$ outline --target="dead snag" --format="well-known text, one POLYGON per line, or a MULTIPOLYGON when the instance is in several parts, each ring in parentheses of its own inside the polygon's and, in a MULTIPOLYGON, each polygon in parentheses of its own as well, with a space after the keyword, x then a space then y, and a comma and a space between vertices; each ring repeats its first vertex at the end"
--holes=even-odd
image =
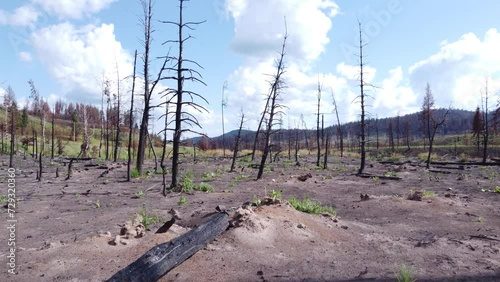
POLYGON ((134 262, 118 272, 109 279, 108 282, 115 281, 156 281, 200 250, 228 228, 229 224, 228 219, 228 214, 224 213, 216 213, 206 218, 208 219, 196 228, 168 242, 155 246, 134 262))

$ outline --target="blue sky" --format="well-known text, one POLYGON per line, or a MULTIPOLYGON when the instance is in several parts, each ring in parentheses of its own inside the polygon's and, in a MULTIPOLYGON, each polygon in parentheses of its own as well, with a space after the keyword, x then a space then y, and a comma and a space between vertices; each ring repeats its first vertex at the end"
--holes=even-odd
MULTIPOLYGON (((496 102, 500 85, 500 31, 497 13, 500 9, 500 1, 359 0, 192 0, 186 3, 185 18, 194 21, 207 20, 192 35, 197 38, 187 42, 184 55, 199 62, 205 68, 201 71, 207 86, 186 84, 208 99, 208 113, 198 114, 204 132, 211 136, 220 135, 222 86, 227 80, 225 119, 226 129, 236 128, 240 111, 245 112, 248 119, 244 126, 255 130, 257 120, 264 106, 263 96, 268 90, 267 77, 273 70, 273 60, 280 48, 286 16, 289 35, 286 62, 288 67, 285 79, 288 87, 282 94, 282 103, 287 106, 284 127, 295 127, 302 114, 309 128, 313 127, 318 78, 323 85, 322 112, 332 113, 331 91, 336 94, 342 121, 357 120, 359 105, 354 101, 358 94, 357 39, 357 19, 362 19, 368 79, 378 89, 370 89, 369 110, 372 115, 383 117, 414 112, 419 109, 425 85, 429 81, 438 106, 473 109, 480 103, 481 90, 488 78, 490 95, 496 102)), ((72 102, 99 103, 103 76, 115 80, 118 72, 121 79, 131 75, 134 49, 141 53, 141 29, 138 18, 143 13, 139 1, 129 0, 25 0, 21 1, 1 1, 0 10, 0 47, 2 66, 0 70, 0 93, 11 84, 19 101, 24 102, 29 93, 27 81, 33 79, 42 95, 51 102, 59 98, 72 102)), ((176 36, 176 31, 170 26, 156 22, 152 52, 154 56, 164 55, 171 48, 176 53, 176 47, 160 44, 176 36)), ((159 20, 177 20, 177 1, 162 1, 156 0, 154 19, 159 20)), ((131 84, 129 80, 122 83, 122 93, 128 93, 131 84)), ((174 86, 168 81, 162 81, 159 90, 174 86)), ((154 78, 160 63, 155 60, 152 64, 154 78)), ((333 123, 333 115, 327 115, 327 123, 333 123)), ((154 116, 158 118, 162 110, 158 108, 154 116)), ((156 121, 155 131, 159 130, 160 121, 156 121)), ((160 101, 159 95, 155 95, 155 103, 160 101)))

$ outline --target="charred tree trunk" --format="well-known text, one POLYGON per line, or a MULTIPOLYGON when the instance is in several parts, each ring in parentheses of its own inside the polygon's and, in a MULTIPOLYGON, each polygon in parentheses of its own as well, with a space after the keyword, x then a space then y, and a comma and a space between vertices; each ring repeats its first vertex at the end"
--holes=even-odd
POLYGON ((241 136, 242 127, 244 122, 244 114, 242 113, 240 124, 237 136, 235 142, 235 144, 233 154, 232 162, 230 170, 230 172, 234 172, 235 164, 239 148, 239 144, 241 136))
POLYGON ((52 121, 51 140, 51 159, 54 159, 54 150, 55 146, 54 142, 55 128, 55 112, 53 112, 52 115, 52 121))
POLYGON ((9 166, 9 168, 13 168, 13 157, 15 150, 15 144, 16 124, 15 119, 17 107, 15 102, 13 101, 12 100, 11 111, 11 128, 10 132, 11 136, 10 147, 9 166))
POLYGON ((364 77, 363 46, 364 48, 362 37, 362 33, 361 22, 358 22, 359 26, 359 33, 360 47, 359 45, 360 53, 359 57, 360 61, 360 89, 361 111, 360 134, 361 142, 360 140, 361 152, 361 160, 360 167, 357 174, 362 174, 365 168, 366 155, 365 146, 365 126, 366 128, 365 119, 365 97, 364 88, 365 84, 364 81, 364 77))
POLYGON ((200 250, 228 228, 229 224, 227 219, 228 215, 225 213, 215 213, 208 217, 204 223, 184 234, 168 242, 155 246, 134 262, 118 272, 111 277, 107 282, 145 281, 143 282, 156 281, 178 265, 186 260, 200 250))
POLYGON ((136 78, 136 72, 137 54, 137 50, 135 50, 134 59, 133 77, 131 78, 133 79, 131 97, 131 103, 129 117, 129 129, 128 148, 128 152, 127 173, 127 181, 131 181, 131 168, 132 158, 131 154, 133 131, 133 121, 134 117, 133 113, 134 107, 135 82, 136 78))

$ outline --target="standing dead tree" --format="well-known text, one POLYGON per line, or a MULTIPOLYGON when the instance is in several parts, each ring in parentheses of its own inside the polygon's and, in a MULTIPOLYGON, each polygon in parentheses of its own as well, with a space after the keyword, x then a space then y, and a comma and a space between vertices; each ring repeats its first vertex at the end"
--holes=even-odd
POLYGON ((224 108, 227 107, 227 100, 225 96, 225 91, 227 88, 227 81, 225 81, 222 90, 221 111, 222 117, 222 142, 223 156, 225 159, 225 129, 224 112, 224 108))
POLYGON ((235 164, 237 156, 239 149, 239 144, 241 137, 241 133, 244 122, 244 118, 245 116, 243 112, 242 110, 240 124, 238 131, 237 137, 236 138, 234 147, 233 152, 232 164, 231 165, 230 172, 234 172, 235 164))
MULTIPOLYGON (((208 101, 201 95, 195 92, 184 89, 184 83, 186 80, 206 85, 202 80, 202 75, 196 70, 185 65, 192 64, 203 70, 203 67, 195 61, 183 58, 184 44, 187 40, 194 38, 190 35, 185 37, 183 34, 185 29, 194 30, 196 27, 206 21, 196 22, 183 22, 183 14, 184 2, 189 0, 179 0, 179 18, 178 22, 168 21, 162 21, 162 23, 174 25, 178 31, 178 39, 174 40, 168 40, 162 44, 173 43, 178 46, 178 56, 166 56, 166 61, 169 60, 175 62, 174 66, 165 69, 176 73, 176 75, 165 77, 161 79, 168 79, 176 81, 178 88, 171 92, 175 101, 173 104, 175 107, 174 118, 170 120, 174 121, 173 136, 172 163, 172 176, 170 189, 175 189, 178 187, 180 146, 182 133, 187 132, 204 135, 191 129, 183 128, 183 125, 194 126, 202 128, 197 118, 183 108, 187 107, 199 112, 209 112, 202 106, 195 101, 195 98, 201 99, 208 104, 208 101)), ((163 190, 164 195, 166 195, 166 185, 163 190)))
POLYGON ((116 118, 115 123, 116 121, 115 128, 116 126, 115 144, 113 157, 113 161, 116 162, 118 158, 118 150, 120 143, 119 138, 120 140, 120 126, 121 118, 120 120, 121 112, 121 107, 120 76, 119 71, 118 64, 115 57, 116 72, 117 76, 117 86, 116 101, 117 101, 115 117, 116 118))
POLYGON ((316 131, 317 151, 317 157, 316 166, 318 167, 320 166, 321 150, 321 144, 320 135, 321 131, 320 130, 320 115, 321 95, 321 87, 319 79, 319 76, 318 78, 318 84, 317 103, 317 127, 316 131))
POLYGON ((144 100, 144 105, 139 132, 139 138, 137 154, 136 167, 139 174, 142 174, 148 135, 148 124, 150 116, 150 110, 154 107, 151 104, 152 93, 160 80, 166 64, 169 60, 167 55, 155 81, 151 82, 149 78, 150 76, 150 54, 152 39, 151 35, 154 30, 152 30, 153 8, 153 0, 141 0, 143 11, 143 18, 141 18, 140 22, 143 28, 143 41, 144 47, 143 62, 144 92, 143 96, 144 100))
POLYGON ((39 106, 35 108, 35 114, 39 116, 40 117, 41 129, 41 134, 40 149, 38 157, 39 157, 39 170, 37 176, 37 180, 40 181, 42 180, 43 164, 43 160, 45 140, 45 127, 46 119, 45 121, 46 113, 46 112, 43 106, 43 101, 40 97, 40 95, 34 84, 33 80, 29 80, 28 83, 30 85, 31 93, 30 98, 40 102, 39 106))
POLYGON ((488 116, 489 109, 488 102, 489 97, 488 86, 488 80, 486 80, 485 84, 485 88, 484 95, 481 91, 482 110, 483 114, 483 128, 482 132, 483 142, 483 150, 482 163, 485 164, 487 160, 488 145, 489 137, 489 130, 490 124, 488 116))
POLYGON ((343 157, 344 146, 343 137, 343 132, 339 116, 338 109, 335 96, 333 92, 333 90, 331 90, 332 99, 335 113, 337 122, 337 135, 339 138, 339 142, 341 158, 343 157))
POLYGON ((361 160, 359 169, 357 174, 362 174, 364 170, 365 166, 366 158, 366 144, 365 137, 366 139, 365 132, 366 127, 365 116, 365 101, 366 95, 364 91, 365 82, 364 79, 364 64, 363 47, 366 45, 363 45, 362 29, 362 25, 360 21, 358 21, 359 33, 359 48, 360 52, 359 56, 360 76, 360 97, 359 95, 360 101, 361 113, 360 130, 360 134, 361 142, 360 140, 361 152, 361 160))
POLYGON ((257 179, 261 179, 263 174, 266 161, 268 155, 270 151, 271 146, 270 142, 272 134, 277 133, 272 129, 275 124, 275 115, 282 113, 280 109, 284 107, 279 102, 281 92, 284 86, 283 76, 285 72, 285 67, 284 60, 286 43, 288 36, 286 21, 285 22, 285 32, 283 36, 283 42, 281 50, 279 53, 278 58, 275 62, 276 70, 276 74, 272 78, 271 85, 271 89, 268 98, 268 108, 266 107, 263 113, 263 117, 266 116, 266 125, 267 127, 264 133, 264 150, 258 172, 257 179))
POLYGON ((449 109, 445 111, 444 115, 438 118, 435 117, 435 113, 434 106, 435 101, 432 93, 429 84, 427 84, 425 93, 424 98, 421 109, 420 118, 424 128, 425 132, 425 136, 429 144, 428 153, 426 164, 426 168, 429 169, 430 167, 430 162, 433 146, 435 135, 439 127, 443 125, 446 121, 447 116, 449 113, 449 109))
POLYGON ((477 154, 479 155, 480 151, 480 139, 483 132, 484 126, 483 116, 481 112, 480 107, 477 107, 473 118, 472 125, 473 137, 476 137, 477 154))
MULTIPOLYGON (((17 120, 16 122, 17 112, 17 104, 15 100, 15 94, 12 88, 9 86, 6 93, 4 97, 4 106, 6 111, 10 112, 10 131, 11 139, 10 144, 9 163, 9 167, 12 168, 13 166, 13 156, 15 152, 15 140, 16 128, 17 120)), ((8 121, 7 119, 4 125, 7 125, 8 121)), ((3 130, 8 131, 7 126, 3 130)))
POLYGON ((135 50, 134 59, 134 64, 132 80, 131 102, 130 110, 129 115, 129 126, 128 147, 128 152, 127 173, 127 181, 131 181, 131 164, 132 160, 131 151, 132 146, 133 128, 134 116, 133 112, 134 108, 134 100, 135 88, 136 72, 137 54, 137 50, 135 50))
POLYGON ((89 126, 89 119, 88 110, 86 105, 82 105, 82 110, 83 130, 84 130, 82 143, 80 147, 80 152, 77 158, 78 158, 82 157, 86 159, 90 144, 90 140, 93 136, 95 131, 95 128, 93 128, 92 132, 90 131, 89 126))

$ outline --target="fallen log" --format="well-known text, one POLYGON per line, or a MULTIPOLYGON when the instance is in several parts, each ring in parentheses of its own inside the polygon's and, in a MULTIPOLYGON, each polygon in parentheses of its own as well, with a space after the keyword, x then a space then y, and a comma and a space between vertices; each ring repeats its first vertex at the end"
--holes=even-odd
POLYGON ((354 174, 358 177, 365 178, 371 178, 376 177, 380 179, 387 180, 402 180, 402 178, 397 176, 378 175, 377 175, 365 173, 361 174, 354 174))
POLYGON ((207 244, 214 240, 214 238, 226 230, 229 226, 227 213, 216 213, 207 217, 206 221, 194 229, 168 242, 155 246, 134 262, 118 272, 109 279, 108 282, 115 281, 156 281, 200 250, 207 244))

